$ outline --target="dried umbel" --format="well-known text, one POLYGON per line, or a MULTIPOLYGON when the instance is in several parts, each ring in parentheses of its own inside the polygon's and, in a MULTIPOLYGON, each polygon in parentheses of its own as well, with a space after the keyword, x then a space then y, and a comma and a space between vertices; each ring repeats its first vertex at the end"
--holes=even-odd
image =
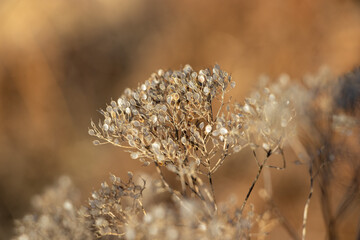
POLYGON ((90 220, 91 224, 94 228, 97 237, 111 236, 118 237, 124 237, 126 226, 134 222, 138 222, 138 218, 142 217, 145 213, 142 202, 142 193, 145 188, 145 179, 142 185, 136 184, 133 179, 133 175, 130 171, 128 174, 128 180, 124 181, 113 175, 110 176, 111 185, 109 185, 105 182, 101 184, 101 189, 92 193, 91 199, 89 201, 89 207, 82 211, 83 216, 90 220))
POLYGON ((125 148, 130 152, 133 159, 139 159, 146 164, 153 161, 157 167, 163 166, 180 176, 183 195, 188 187, 201 198, 206 198, 213 203, 213 198, 208 191, 203 192, 194 185, 202 185, 201 179, 196 176, 200 174, 210 176, 229 153, 230 149, 239 144, 238 140, 242 132, 241 117, 233 116, 230 122, 225 120, 224 115, 225 95, 229 87, 234 85, 229 74, 221 70, 217 65, 212 69, 201 70, 197 73, 187 64, 182 71, 166 71, 160 70, 152 75, 146 82, 134 90, 126 89, 124 94, 116 101, 112 101, 105 109, 100 111, 105 117, 104 121, 100 121, 98 127, 92 122, 89 134, 98 137, 100 141, 96 140, 94 144, 108 143, 125 148), (220 105, 215 109, 216 102, 220 105))
MULTIPOLYGON (((100 111, 106 118, 97 126, 92 122, 92 129, 89 130, 89 134, 98 137, 100 141, 94 141, 95 144, 106 142, 128 149, 133 159, 139 159, 143 161, 149 160, 161 165, 171 166, 178 171, 181 171, 180 167, 184 167, 196 169, 200 165, 209 165, 209 161, 219 149, 224 152, 237 144, 235 135, 241 131, 241 124, 234 126, 227 123, 223 117, 224 98, 229 86, 234 85, 229 74, 221 70, 217 65, 211 70, 201 70, 197 73, 187 64, 182 71, 166 71, 160 70, 152 75, 146 82, 134 90, 126 89, 124 94, 117 101, 111 101, 110 105, 100 111), (221 104, 216 111, 214 106, 216 101, 221 104)), ((241 119, 232 119, 240 123, 241 119)))
POLYGON ((199 165, 208 166, 220 150, 223 156, 239 150, 250 143, 255 148, 260 146, 267 150, 273 149, 282 143, 287 130, 295 114, 292 104, 287 98, 281 95, 281 90, 287 87, 287 80, 283 78, 270 88, 264 86, 262 90, 253 93, 251 98, 247 98, 244 105, 240 104, 232 104, 225 102, 225 95, 228 91, 229 86, 235 87, 235 83, 231 81, 231 76, 217 65, 212 69, 201 70, 197 73, 187 64, 182 71, 167 71, 159 70, 158 73, 153 73, 149 79, 135 90, 126 89, 124 94, 117 101, 113 101, 100 113, 106 118, 97 125, 92 121, 89 134, 98 138, 93 144, 110 143, 128 149, 133 159, 139 159, 143 162, 151 161, 161 165, 165 165, 177 171, 183 166, 197 170, 199 165))
POLYGON ((285 141, 290 135, 294 134, 295 125, 294 121, 295 113, 295 109, 293 105, 293 101, 288 96, 283 94, 289 87, 290 85, 286 76, 282 76, 279 81, 270 85, 265 83, 258 90, 253 92, 250 98, 245 98, 245 105, 236 104, 233 113, 243 115, 244 130, 247 143, 254 149, 261 147, 267 152, 281 149, 285 141))

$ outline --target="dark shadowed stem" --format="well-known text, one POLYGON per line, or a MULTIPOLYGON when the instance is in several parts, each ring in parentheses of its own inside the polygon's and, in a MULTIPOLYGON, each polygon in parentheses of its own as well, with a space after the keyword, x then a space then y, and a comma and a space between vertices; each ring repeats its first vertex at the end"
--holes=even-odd
POLYGON ((321 173, 320 178, 320 182, 321 202, 322 212, 324 220, 326 224, 327 234, 327 238, 330 239, 336 239, 335 236, 335 223, 333 219, 331 208, 329 193, 329 182, 330 178, 328 173, 328 169, 327 168, 321 173))
POLYGON ((217 206, 216 202, 214 189, 212 179, 212 175, 211 168, 210 159, 207 159, 207 169, 208 173, 207 174, 209 182, 210 188, 211 186, 211 191, 213 202, 215 213, 217 210, 217 206))
POLYGON ((217 206, 213 197, 213 194, 210 193, 208 189, 204 184, 201 178, 200 178, 196 176, 191 177, 193 178, 195 184, 194 185, 197 192, 202 196, 206 195, 207 201, 203 196, 204 203, 206 203, 206 206, 207 208, 211 206, 211 209, 209 209, 209 213, 213 213, 217 211, 217 206), (201 193, 204 192, 204 195, 201 193))
POLYGON ((355 172, 355 173, 351 182, 349 186, 348 186, 341 202, 338 206, 335 214, 334 217, 329 216, 331 217, 327 220, 328 235, 328 239, 335 240, 339 238, 337 232, 337 228, 338 222, 342 220, 341 219, 346 213, 352 205, 352 204, 356 199, 358 195, 359 197, 360 177, 359 173, 360 168, 358 168, 355 172))
POLYGON ((209 171, 211 174, 215 172, 223 163, 225 159, 228 155, 228 151, 226 150, 223 154, 222 156, 217 162, 213 168, 209 171))
POLYGON ((180 194, 176 191, 171 188, 165 179, 165 178, 158 163, 156 161, 155 164, 157 171, 164 186, 167 191, 171 193, 171 195, 173 195, 180 203, 182 202, 179 196, 180 194))
MULTIPOLYGON (((191 212, 192 211, 182 200, 182 196, 179 191, 172 189, 166 180, 162 172, 161 168, 157 162, 155 162, 156 169, 165 188, 179 203, 182 206, 186 209, 191 212)), ((205 198, 204 197, 199 189, 198 190, 196 185, 195 184, 195 189, 191 188, 189 189, 192 191, 200 198, 205 205, 206 206, 208 207, 209 206, 205 204, 206 202, 205 198)), ((201 185, 202 185, 201 180, 201 179, 196 178, 201 185)), ((210 215, 212 211, 209 209, 208 210, 210 215)), ((201 222, 199 218, 197 217, 196 217, 199 222, 201 222)), ((213 208, 216 208, 216 206, 213 206, 213 208)), ((189 186, 187 182, 186 184, 188 186, 189 186)))
MULTIPOLYGON (((172 189, 167 182, 164 177, 160 167, 158 163, 156 161, 155 164, 156 168, 161 180, 164 185, 164 186, 169 193, 178 201, 178 203, 188 211, 191 212, 192 210, 185 204, 184 203, 181 198, 181 194, 179 192, 172 189)), ((198 222, 200 223, 203 221, 199 219, 198 216, 195 216, 198 222)))
MULTIPOLYGON (((320 165, 318 170, 319 178, 319 182, 321 197, 321 206, 322 210, 323 218, 325 222, 327 234, 327 239, 332 240, 338 239, 337 234, 337 224, 336 219, 333 214, 331 200, 332 200, 330 192, 330 185, 332 177, 331 164, 328 160, 330 145, 326 140, 323 145, 324 147, 323 154, 321 154, 319 159, 320 165)), ((330 137, 323 136, 323 139, 327 139, 330 137)), ((316 176, 317 174, 313 175, 316 176)))
POLYGON ((352 204, 360 195, 360 164, 354 172, 352 180, 346 191, 340 204, 338 205, 335 216, 335 219, 339 219, 345 215, 345 214, 352 205, 352 204))
POLYGON ((306 227, 308 212, 310 202, 313 192, 313 168, 312 170, 313 164, 311 163, 309 168, 310 182, 310 189, 308 197, 304 208, 303 217, 302 234, 302 240, 305 240, 306 234, 306 227))
POLYGON ((197 197, 203 201, 205 201, 205 199, 203 195, 201 193, 196 187, 197 186, 193 184, 191 184, 195 186, 193 187, 187 182, 185 182, 185 185, 189 188, 191 192, 195 194, 197 197))
POLYGON ((217 211, 217 206, 215 196, 213 185, 212 178, 212 176, 210 172, 208 174, 209 183, 211 188, 211 192, 214 204, 215 211, 217 211))
POLYGON ((242 205, 240 209, 241 214, 242 213, 249 198, 255 185, 259 178, 263 168, 266 163, 267 160, 270 155, 269 153, 267 157, 259 167, 258 173, 257 174, 248 192, 242 205))

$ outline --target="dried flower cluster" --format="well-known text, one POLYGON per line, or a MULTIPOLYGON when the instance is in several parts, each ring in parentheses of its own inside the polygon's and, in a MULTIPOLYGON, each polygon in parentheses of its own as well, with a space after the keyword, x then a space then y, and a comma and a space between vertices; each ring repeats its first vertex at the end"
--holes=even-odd
MULTIPOLYGON (((262 196, 271 208, 262 215, 256 215, 252 208, 245 212, 245 206, 265 166, 283 170, 286 164, 283 150, 284 142, 290 138, 290 144, 302 164, 308 167, 310 178, 310 190, 303 214, 302 239, 305 239, 308 211, 316 176, 319 182, 328 237, 333 239, 337 237, 336 224, 350 206, 354 205, 360 194, 360 164, 354 160, 346 160, 338 145, 338 133, 342 134, 344 140, 359 141, 348 137, 359 128, 359 122, 356 118, 359 102, 360 71, 349 74, 337 81, 331 81, 328 72, 322 70, 318 75, 305 78, 305 84, 291 82, 287 75, 282 75, 277 82, 269 84, 266 77, 261 77, 259 90, 253 92, 244 104, 232 103, 226 95, 230 87, 236 86, 229 75, 217 66, 196 72, 187 64, 181 71, 158 71, 136 89, 126 89, 124 94, 116 101, 112 101, 101 113, 105 118, 96 125, 93 121, 88 133, 96 138, 94 145, 109 143, 123 148, 130 153, 131 159, 139 159, 146 167, 153 162, 158 174, 158 182, 135 179, 130 171, 126 180, 110 175, 110 184, 103 183, 100 190, 94 192, 89 200, 88 206, 75 210, 70 195, 70 184, 63 179, 55 189, 50 189, 35 201, 37 214, 27 216, 17 224, 18 239, 129 239, 264 239, 269 231, 279 222, 293 239, 300 239, 297 232, 279 212, 271 197, 271 189, 262 189, 262 196), (232 204, 216 204, 212 175, 222 165, 229 155, 239 153, 246 145, 252 149, 258 165, 258 172, 240 208, 231 208, 232 204), (334 164, 351 165, 353 170, 342 200, 334 213, 329 202, 332 186, 331 182, 338 178, 334 164), (146 189, 154 190, 147 193, 156 200, 160 192, 167 192, 172 198, 172 202, 161 201, 145 202, 146 189), (278 167, 267 164, 267 160, 274 153, 281 153, 284 166, 278 167), (173 172, 180 183, 179 189, 170 185, 164 171, 173 172), (256 153, 258 149, 266 151, 266 158, 262 161, 257 160, 256 153), (269 214, 275 212, 276 220, 269 214), (342 159, 341 164, 336 158, 342 159)), ((355 151, 350 148, 346 148, 349 154, 355 151)), ((354 153, 352 159, 358 159, 354 153)))
MULTIPOLYGON (((118 146, 128 148, 133 159, 139 159, 144 162, 148 160, 155 162, 160 165, 165 165, 176 171, 182 171, 182 167, 196 171, 200 165, 209 166, 211 160, 220 149, 225 154, 229 149, 238 144, 237 137, 241 130, 241 116, 232 116, 231 122, 226 121, 223 111, 224 99, 229 85, 234 86, 230 76, 216 65, 212 70, 206 69, 195 73, 190 66, 186 65, 182 71, 166 71, 160 70, 152 75, 146 82, 134 90, 126 89, 124 95, 116 101, 112 101, 105 111, 101 110, 106 120, 99 123, 99 129, 92 121, 92 128, 88 133, 97 137, 103 142, 108 142, 118 146), (214 103, 218 99, 221 105, 216 111, 214 103)), ((96 139, 95 144, 100 144, 96 139)))
POLYGON ((79 214, 75 203, 78 201, 78 194, 71 181, 70 178, 64 176, 60 178, 54 186, 48 189, 41 195, 34 197, 32 203, 35 213, 27 215, 21 220, 16 221, 16 234, 18 235, 16 239, 21 240, 46 239, 62 240, 67 239, 77 239, 79 240, 92 239, 91 225, 79 214))
POLYGON ((219 206, 219 213, 213 216, 209 217, 202 206, 201 202, 195 201, 184 201, 182 206, 177 205, 171 209, 165 205, 159 205, 152 207, 142 220, 128 225, 126 236, 127 239, 199 239, 223 239, 227 240, 236 239, 247 239, 257 236, 250 232, 257 228, 260 230, 262 236, 266 236, 266 225, 274 221, 269 219, 269 215, 265 214, 257 217, 251 209, 246 216, 241 216, 241 221, 225 206, 219 206))
MULTIPOLYGON (((262 92, 255 92, 251 98, 247 98, 245 105, 237 104, 230 105, 224 102, 228 87, 234 87, 236 83, 231 81, 231 76, 217 65, 211 70, 207 69, 194 72, 190 66, 186 65, 182 71, 166 71, 160 70, 156 73, 152 74, 151 78, 135 90, 126 89, 124 95, 116 102, 112 100, 105 110, 100 110, 106 119, 102 122, 100 121, 98 127, 92 122, 89 134, 95 136, 102 141, 95 140, 94 144, 98 144, 108 142, 118 146, 130 149, 131 157, 143 161, 147 159, 154 161, 160 165, 173 165, 178 166, 184 164, 184 159, 198 166, 201 164, 207 166, 219 149, 224 153, 230 150, 237 152, 250 142, 257 146, 259 136, 266 150, 278 145, 283 137, 283 133, 293 118, 294 113, 289 100, 281 96, 281 92, 266 88, 262 89, 262 92), (217 102, 220 106, 216 107, 217 102)), ((280 90, 281 86, 278 86, 276 90, 280 90)), ((287 83, 282 81, 283 86, 287 83)))
MULTIPOLYGON (((34 197, 34 205, 37 213, 25 216, 22 220, 18 221, 16 231, 18 235, 16 239, 20 240, 41 239, 124 239, 132 240, 151 239, 249 239, 253 235, 252 230, 257 229, 261 232, 261 236, 265 236, 270 226, 275 220, 269 219, 270 215, 267 213, 263 215, 255 215, 253 207, 244 215, 240 214, 239 210, 230 210, 234 203, 227 203, 220 206, 217 215, 210 215, 200 200, 194 199, 185 199, 180 203, 174 205, 164 202, 157 204, 151 204, 145 207, 149 210, 145 211, 143 204, 143 193, 146 181, 142 179, 134 179, 130 171, 128 180, 124 181, 114 175, 110 175, 110 184, 102 183, 100 189, 92 193, 88 206, 77 209, 72 202, 76 197, 74 188, 67 177, 59 178, 59 183, 45 191, 43 195, 34 197), (142 182, 139 186, 138 182, 142 182)), ((156 184, 148 187, 156 188, 156 184)))
POLYGON ((133 180, 133 175, 130 171, 128 181, 124 182, 120 178, 113 175, 110 176, 111 184, 110 186, 105 182, 101 184, 101 189, 93 193, 89 202, 90 207, 83 214, 91 221, 91 225, 94 226, 95 232, 98 237, 107 236, 115 236, 119 237, 123 236, 126 231, 126 226, 137 220, 138 216, 141 214, 145 214, 142 203, 142 193, 145 188, 145 181, 143 182, 143 186, 137 185, 133 180))
POLYGON ((273 151, 282 147, 285 139, 290 135, 295 133, 294 130, 295 125, 293 120, 295 116, 295 110, 293 106, 293 101, 290 100, 289 96, 284 95, 283 92, 288 83, 288 79, 283 77, 278 80, 280 81, 269 86, 265 85, 259 90, 252 93, 251 97, 245 99, 245 104, 236 108, 235 112, 239 111, 241 115, 245 116, 244 124, 247 140, 251 147, 254 149, 260 146, 267 151, 271 150, 273 151))

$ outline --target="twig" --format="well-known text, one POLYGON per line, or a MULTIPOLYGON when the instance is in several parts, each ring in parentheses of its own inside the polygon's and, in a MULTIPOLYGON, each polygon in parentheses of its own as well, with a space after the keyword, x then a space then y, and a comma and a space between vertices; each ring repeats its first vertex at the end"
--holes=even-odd
POLYGON ((217 206, 215 196, 215 194, 212 181, 212 176, 210 171, 208 174, 209 183, 211 188, 211 191, 214 204, 215 211, 217 211, 217 206))
POLYGON ((167 182, 164 177, 160 167, 158 163, 155 160, 155 165, 158 173, 163 184, 166 190, 172 194, 180 203, 181 201, 180 194, 179 192, 172 189, 167 182))
POLYGON ((240 209, 241 215, 247 202, 249 197, 250 197, 250 196, 255 185, 259 178, 263 168, 265 165, 267 160, 271 154, 271 149, 267 154, 267 156, 263 162, 259 167, 258 173, 257 174, 248 192, 242 205, 240 209))
POLYGON ((304 209, 303 216, 302 233, 302 240, 305 240, 306 234, 306 227, 308 212, 310 202, 313 192, 313 176, 312 174, 313 170, 312 168, 313 166, 311 162, 309 169, 310 179, 310 189, 309 193, 304 209))

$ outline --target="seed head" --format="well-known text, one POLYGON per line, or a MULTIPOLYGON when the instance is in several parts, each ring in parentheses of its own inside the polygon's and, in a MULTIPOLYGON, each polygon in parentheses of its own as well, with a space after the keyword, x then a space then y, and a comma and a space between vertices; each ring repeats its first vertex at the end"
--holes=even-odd
MULTIPOLYGON (((93 123, 88 133, 99 138, 98 144, 105 142, 130 149, 131 156, 134 160, 140 157, 164 164, 173 164, 176 171, 181 163, 183 167, 194 162, 207 162, 218 151, 228 151, 237 141, 239 133, 241 118, 223 114, 224 108, 216 109, 215 105, 224 105, 224 97, 227 92, 227 87, 231 85, 231 77, 217 65, 212 69, 204 69, 196 72, 187 64, 182 70, 168 71, 159 70, 136 89, 126 89, 123 95, 100 112, 104 115, 104 121, 99 123, 98 127, 93 123), (218 126, 213 133, 213 126, 218 126)), ((198 166, 201 164, 193 164, 198 166)))

